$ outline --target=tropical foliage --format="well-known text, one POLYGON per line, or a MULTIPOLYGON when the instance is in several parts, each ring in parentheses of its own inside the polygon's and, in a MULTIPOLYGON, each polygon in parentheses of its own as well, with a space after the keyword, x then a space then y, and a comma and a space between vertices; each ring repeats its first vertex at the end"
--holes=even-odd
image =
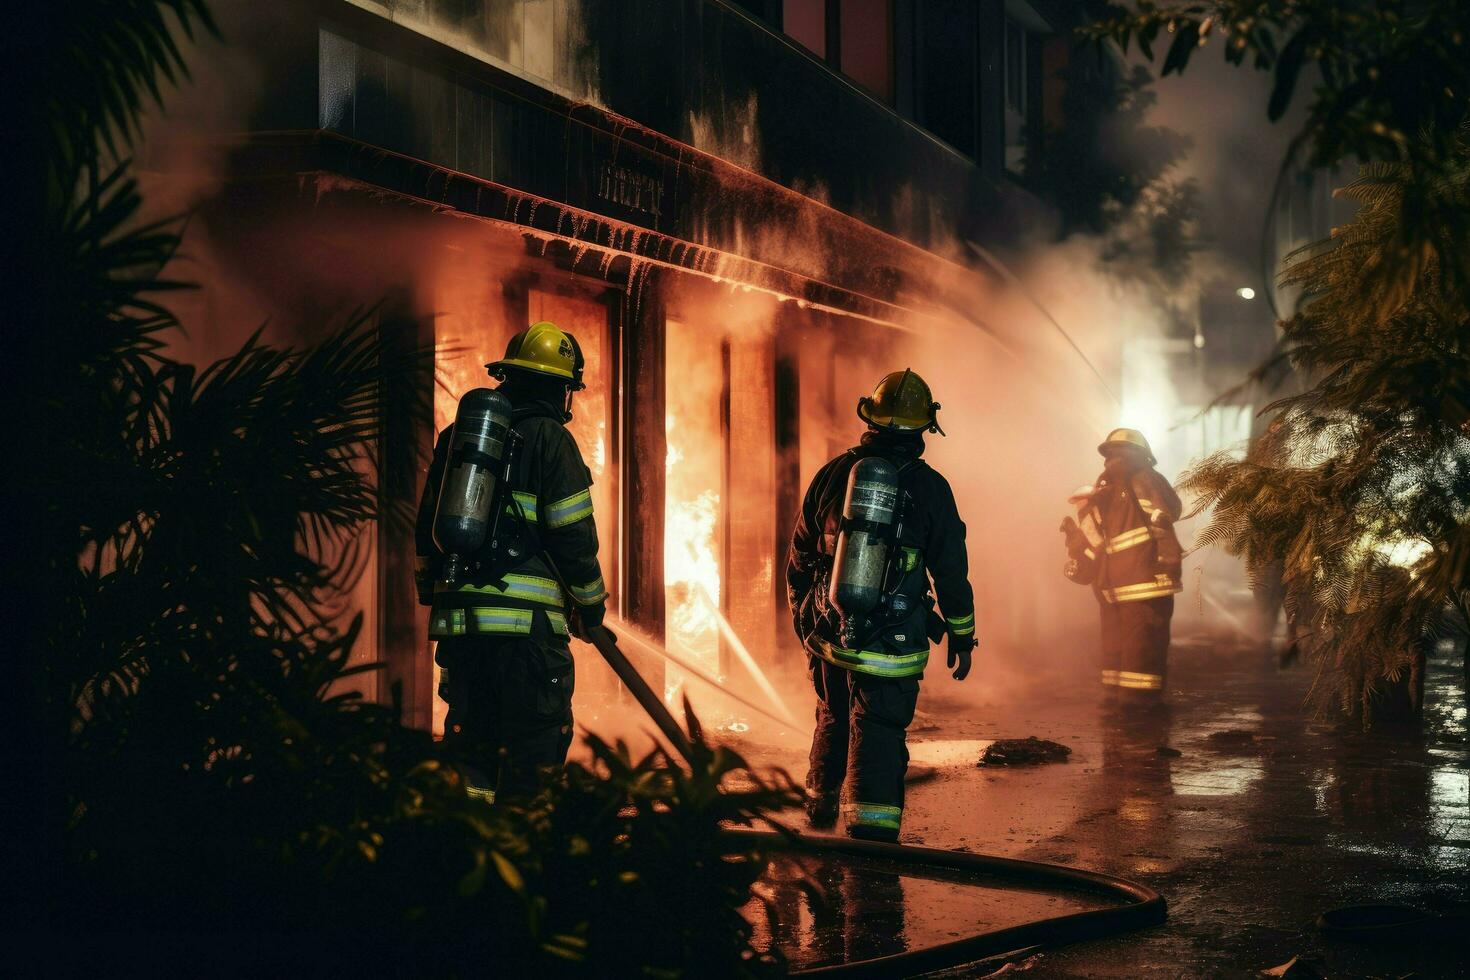
MULTIPOLYGON (((46 103, 47 165, 26 235, 36 270, 15 356, 3 366, 13 467, 7 481, 24 568, 6 567, 11 600, 29 613, 13 639, 28 782, 22 784, 39 817, 7 842, 11 883, 33 888, 32 913, 51 931, 131 934, 126 955, 167 957, 144 934, 264 937, 300 968, 338 966, 355 951, 387 954, 415 972, 756 975, 779 969, 779 959, 755 952, 741 912, 764 859, 720 830, 796 804, 800 793, 784 774, 753 774, 737 754, 708 745, 687 707, 693 752, 682 762, 591 739, 592 760, 551 779, 537 797, 490 806, 468 795, 454 753, 399 723, 396 706, 365 702, 343 683, 375 665, 347 666, 362 623, 336 617, 372 522, 396 519, 376 480, 389 419, 428 415, 415 379, 427 356, 384 341, 373 310, 296 332, 325 338, 311 347, 281 348, 252 335, 235 354, 203 367, 176 360, 168 346, 179 328, 165 301, 180 288, 166 273, 180 240, 175 223, 139 224, 140 196, 125 163, 103 168, 104 150, 127 147, 142 107, 163 97, 158 78, 182 78, 185 64, 171 31, 210 24, 200 4, 135 2, 73 6, 58 62, 89 69, 46 103)), ((207 942, 195 954, 232 956, 233 946, 207 942)))
POLYGON ((1465 444, 1470 408, 1464 340, 1470 295, 1470 148, 1466 144, 1467 93, 1470 87, 1470 6, 1453 2, 1338 3, 1331 0, 1142 0, 1114 7, 1090 32, 1153 57, 1160 37, 1168 37, 1161 74, 1185 71, 1195 52, 1215 40, 1227 62, 1272 73, 1273 84, 1264 113, 1272 121, 1283 119, 1302 88, 1311 92, 1280 173, 1298 166, 1329 168, 1354 158, 1362 163, 1361 177, 1341 191, 1361 207, 1353 223, 1289 261, 1283 282, 1303 288, 1304 308, 1282 324, 1281 353, 1252 377, 1267 382, 1282 361, 1295 368, 1305 392, 1267 407, 1268 425, 1241 461, 1222 455, 1201 462, 1183 481, 1213 513, 1201 539, 1243 555, 1260 586, 1285 589, 1287 613, 1299 646, 1317 655, 1322 671, 1317 696, 1367 723, 1387 709, 1417 711, 1425 631, 1439 622, 1447 602, 1462 608, 1470 564, 1464 524, 1470 501, 1465 444))
MULTIPOLYGON (((1161 36, 1168 38, 1160 74, 1184 72, 1196 51, 1215 41, 1229 63, 1272 73, 1273 82, 1265 113, 1272 122, 1285 117, 1299 89, 1310 86, 1304 117, 1282 165, 1283 174, 1295 165, 1329 169, 1346 160, 1400 162, 1397 237, 1383 242, 1372 284, 1389 295, 1402 293, 1423 277, 1426 253, 1436 254, 1438 280, 1463 283, 1470 275, 1470 257, 1463 244, 1470 203, 1466 187, 1452 176, 1462 170, 1464 148, 1458 134, 1467 117, 1466 96, 1470 91, 1470 6, 1453 0, 1392 0, 1368 3, 1331 0, 1140 0, 1126 6, 1113 4, 1088 33, 1118 42, 1126 53, 1132 43, 1151 62, 1161 36)), ((1379 307, 1380 317, 1392 307, 1379 307)))
MULTIPOLYGON (((1405 163, 1377 163, 1341 192, 1361 205, 1356 218, 1330 241, 1310 249, 1289 266, 1283 281, 1301 287, 1309 298, 1303 310, 1284 322, 1283 357, 1317 385, 1266 408, 1271 423, 1241 461, 1225 453, 1199 463, 1182 482, 1212 514, 1198 541, 1221 544, 1244 557, 1256 576, 1281 575, 1296 641, 1318 656, 1323 669, 1317 694, 1368 723, 1379 713, 1418 707, 1384 700, 1385 685, 1401 682, 1412 700, 1421 688, 1425 634, 1436 625, 1447 601, 1465 614, 1470 565, 1470 436, 1465 429, 1470 417, 1470 300, 1463 280, 1443 277, 1438 252, 1428 248, 1408 289, 1387 294, 1378 272, 1403 234, 1403 196, 1417 182, 1405 163)), ((1463 184, 1470 179, 1470 164, 1438 179, 1463 184)))

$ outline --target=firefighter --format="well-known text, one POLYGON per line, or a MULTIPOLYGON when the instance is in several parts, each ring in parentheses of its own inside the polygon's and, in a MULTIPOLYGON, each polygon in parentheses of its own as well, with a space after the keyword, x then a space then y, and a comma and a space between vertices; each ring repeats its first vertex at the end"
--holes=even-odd
POLYGON ((841 806, 848 836, 894 842, 900 830, 908 754, 905 741, 932 641, 948 636, 948 665, 957 681, 967 677, 976 640, 973 594, 968 578, 965 532, 949 483, 922 460, 925 432, 941 432, 929 387, 920 376, 906 369, 883 377, 871 397, 860 398, 856 412, 868 427, 859 444, 824 465, 808 487, 789 550, 786 581, 795 627, 807 653, 817 698, 816 727, 809 761, 807 817, 814 829, 834 826, 841 806), (843 608, 833 597, 848 602, 863 591, 846 580, 848 567, 865 567, 870 578, 866 611, 843 608), (934 612, 935 593, 944 619, 934 612))
POLYGON ((1134 703, 1162 703, 1175 593, 1182 591, 1181 574, 1182 551, 1174 527, 1181 514, 1181 502, 1169 482, 1153 468, 1156 461, 1145 437, 1136 430, 1121 428, 1113 430, 1098 448, 1106 463, 1094 486, 1081 488, 1070 500, 1078 507, 1078 522, 1064 521, 1063 530, 1068 536, 1068 578, 1092 586, 1099 603, 1101 621, 1102 679, 1106 698, 1134 703))
POLYGON ((445 739, 457 740, 478 763, 471 777, 471 792, 493 801, 496 794, 533 792, 540 768, 561 766, 571 745, 574 665, 567 638, 602 624, 607 594, 597 558, 598 542, 590 493, 591 475, 566 424, 570 419, 573 392, 583 389, 584 358, 574 336, 543 320, 514 335, 502 360, 485 365, 512 406, 509 441, 514 445, 508 480, 495 492, 501 532, 472 557, 450 585, 442 580, 442 562, 432 530, 453 427, 440 434, 421 501, 416 531, 420 603, 430 605, 430 637, 438 641, 435 660, 443 670, 440 692, 448 704, 445 739))

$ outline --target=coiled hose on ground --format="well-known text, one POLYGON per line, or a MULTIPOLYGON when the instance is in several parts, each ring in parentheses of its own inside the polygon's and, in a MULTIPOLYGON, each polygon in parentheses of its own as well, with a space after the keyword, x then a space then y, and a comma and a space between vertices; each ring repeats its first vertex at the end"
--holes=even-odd
MULTIPOLYGON (((1099 895, 1119 900, 1118 906, 1061 915, 1014 926, 986 931, 948 942, 888 955, 796 971, 795 976, 829 977, 910 976, 961 965, 992 956, 1032 946, 1053 946, 1105 937, 1162 923, 1167 917, 1165 898, 1147 886, 1110 875, 1058 865, 907 845, 756 830, 730 829, 726 833, 743 840, 757 841, 764 849, 888 861, 913 869, 917 875, 925 870, 975 874, 1023 885, 1099 895)), ((683 729, 622 653, 609 631, 598 626, 588 631, 589 638, 677 752, 689 759, 690 747, 683 729)))

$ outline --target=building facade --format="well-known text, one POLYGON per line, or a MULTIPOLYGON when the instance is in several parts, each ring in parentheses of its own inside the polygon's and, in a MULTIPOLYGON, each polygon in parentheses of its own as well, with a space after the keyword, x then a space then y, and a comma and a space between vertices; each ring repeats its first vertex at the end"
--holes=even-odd
MULTIPOLYGON (((464 391, 485 383, 484 366, 525 323, 546 318, 577 334, 589 356, 588 383, 571 424, 592 469, 605 573, 619 617, 725 674, 736 642, 770 665, 789 665, 780 566, 805 477, 851 439, 852 386, 904 338, 968 301, 984 269, 966 241, 1000 254, 1045 207, 1026 190, 1026 159, 1061 104, 1056 71, 1076 53, 1073 4, 976 0, 325 0, 284 13, 254 35, 262 90, 245 131, 230 138, 226 183, 202 216, 241 276, 296 315, 375 303, 386 339, 435 347, 434 377, 422 379, 423 413, 385 428, 382 479, 389 500, 409 508, 419 492, 424 454, 464 391)), ((374 532, 371 564, 354 597, 367 616, 363 657, 390 665, 368 693, 386 699, 397 688, 410 724, 434 723, 432 652, 411 582, 411 533, 391 520, 374 532)))

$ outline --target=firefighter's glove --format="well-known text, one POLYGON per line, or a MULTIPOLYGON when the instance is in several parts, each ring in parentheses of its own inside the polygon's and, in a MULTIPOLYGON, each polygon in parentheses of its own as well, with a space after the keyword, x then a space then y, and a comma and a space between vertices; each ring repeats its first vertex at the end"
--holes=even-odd
POLYGON ((571 631, 575 637, 586 642, 591 642, 590 629, 602 626, 606 611, 605 601, 591 605, 575 607, 570 618, 571 631))
POLYGON ((976 641, 973 635, 960 636, 951 632, 948 639, 948 650, 947 667, 952 669, 954 679, 961 681, 967 677, 971 669, 972 661, 972 652, 976 646, 976 641))
POLYGON ((1090 545, 1085 534, 1072 517, 1066 517, 1062 522, 1060 530, 1065 537, 1065 544, 1069 556, 1074 559, 1078 559, 1084 556, 1090 545))

